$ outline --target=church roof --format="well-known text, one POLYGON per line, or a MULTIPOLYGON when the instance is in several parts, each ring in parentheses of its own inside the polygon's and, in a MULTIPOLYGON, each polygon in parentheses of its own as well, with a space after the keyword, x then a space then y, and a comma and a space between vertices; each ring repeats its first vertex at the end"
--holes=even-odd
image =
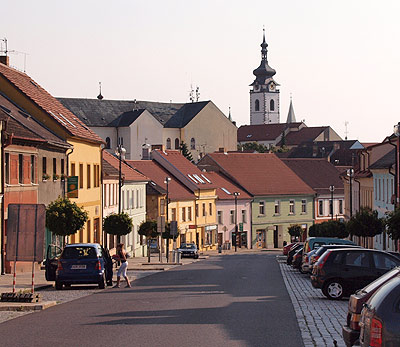
POLYGON ((268 83, 276 73, 276 71, 268 65, 267 54, 268 50, 267 49, 268 45, 265 40, 265 31, 264 29, 263 36, 263 41, 261 45, 261 56, 262 58, 259 67, 254 70, 253 73, 256 77, 255 81, 251 84, 253 85, 257 84, 262 85, 264 85, 268 83))
POLYGON ((167 122, 164 126, 167 128, 183 128, 211 101, 204 101, 202 102, 188 103, 183 105, 167 122))
POLYGON ((287 119, 286 123, 295 123, 296 121, 295 115, 292 102, 292 98, 290 101, 290 103, 287 119))

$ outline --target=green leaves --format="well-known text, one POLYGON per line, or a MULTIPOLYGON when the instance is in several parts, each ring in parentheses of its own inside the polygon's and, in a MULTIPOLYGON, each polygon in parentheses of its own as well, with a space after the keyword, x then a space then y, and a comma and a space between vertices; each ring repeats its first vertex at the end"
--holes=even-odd
POLYGON ((293 237, 299 237, 303 232, 303 230, 301 226, 299 225, 293 225, 288 228, 288 233, 293 237))
POLYGON ((74 234, 83 227, 88 218, 88 213, 83 209, 77 206, 76 202, 72 202, 68 199, 59 197, 58 199, 52 202, 47 206, 46 211, 46 227, 54 234, 62 236, 66 236, 74 234))
POLYGON ((349 233, 346 229, 346 224, 342 222, 336 220, 332 220, 310 226, 309 231, 309 236, 316 237, 327 237, 346 238, 349 234, 349 233))
POLYGON ((148 220, 150 221, 146 221, 141 224, 138 231, 139 234, 146 237, 147 238, 154 238, 158 236, 159 235, 157 232, 157 222, 154 220, 148 220))
POLYGON ((363 207, 347 222, 347 229, 349 233, 356 236, 365 237, 372 237, 381 233, 384 231, 385 223, 384 219, 378 218, 378 213, 375 209, 374 211, 369 208, 363 207))
POLYGON ((394 240, 399 240, 400 238, 400 208, 396 208, 394 211, 390 212, 387 213, 385 221, 388 235, 394 240))
POLYGON ((123 213, 116 214, 114 213, 109 215, 104 219, 103 228, 106 233, 113 235, 121 236, 129 234, 132 230, 133 224, 132 219, 127 213, 121 212, 123 213))

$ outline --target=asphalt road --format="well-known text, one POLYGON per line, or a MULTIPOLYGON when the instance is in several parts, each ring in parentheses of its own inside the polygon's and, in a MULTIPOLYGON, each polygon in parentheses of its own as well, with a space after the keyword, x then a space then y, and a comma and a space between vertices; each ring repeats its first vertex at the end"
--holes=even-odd
POLYGON ((243 254, 219 256, 149 276, 135 281, 132 288, 111 288, 77 300, 51 308, 41 312, 31 314, 0 324, 1 346, 187 346, 273 346, 298 347, 303 345, 294 311, 280 273, 279 267, 274 254, 260 253, 247 253, 243 254))

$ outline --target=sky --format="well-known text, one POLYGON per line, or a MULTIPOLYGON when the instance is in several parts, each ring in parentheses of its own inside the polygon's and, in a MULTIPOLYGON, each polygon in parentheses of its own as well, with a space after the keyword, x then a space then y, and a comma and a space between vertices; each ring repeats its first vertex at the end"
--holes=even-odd
POLYGON ((280 84, 280 103, 281 123, 286 121, 291 95, 297 121, 304 120, 307 126, 330 126, 343 138, 357 139, 363 142, 380 142, 393 132, 393 126, 400 121, 398 102, 400 74, 400 20, 400 1, 396 0, 322 0, 236 1, 204 0, 200 1, 182 0, 123 1, 85 0, 56 1, 52 0, 1 0, 0 39, 7 38, 11 66, 23 70, 55 97, 95 98, 99 93, 99 80, 102 84, 102 93, 105 99, 189 102, 190 90, 199 86, 200 100, 212 100, 227 116, 230 108, 232 117, 239 126, 250 123, 249 86, 254 80, 253 70, 260 64, 263 26, 266 32, 269 65, 276 70, 275 81, 280 84))

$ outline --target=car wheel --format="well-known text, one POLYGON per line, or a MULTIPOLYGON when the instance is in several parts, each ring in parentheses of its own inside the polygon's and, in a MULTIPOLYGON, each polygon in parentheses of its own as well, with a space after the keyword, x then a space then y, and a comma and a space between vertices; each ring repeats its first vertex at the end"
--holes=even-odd
POLYGON ((328 280, 324 285, 322 289, 323 294, 328 298, 332 300, 338 300, 342 298, 344 294, 345 290, 343 285, 341 281, 336 279, 331 279, 333 280, 328 280))
POLYGON ((63 284, 61 282, 57 281, 55 283, 55 289, 58 290, 62 290, 63 286, 63 284))
POLYGON ((106 284, 104 273, 101 279, 98 284, 99 289, 105 289, 105 282, 106 284))

